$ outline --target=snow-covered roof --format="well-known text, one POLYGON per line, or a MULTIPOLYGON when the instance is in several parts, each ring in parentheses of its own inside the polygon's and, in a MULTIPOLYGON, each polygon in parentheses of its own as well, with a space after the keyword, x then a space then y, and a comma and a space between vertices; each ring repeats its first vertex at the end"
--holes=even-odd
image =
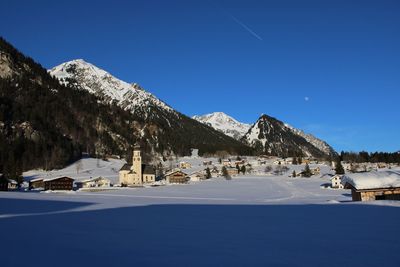
POLYGON ((64 177, 59 177, 49 178, 43 179, 44 182, 56 180, 62 178, 67 178, 73 180, 75 179, 69 177, 63 176, 64 177))
POLYGON ((110 181, 109 179, 102 177, 97 177, 95 178, 86 179, 84 180, 76 182, 79 183, 83 183, 94 182, 102 180, 110 181))
POLYGON ((342 185, 348 183, 357 189, 368 189, 389 188, 400 187, 400 173, 395 172, 391 171, 384 171, 380 172, 370 172, 350 174, 346 174, 342 179, 342 185))
POLYGON ((44 180, 44 178, 34 178, 36 179, 31 179, 30 182, 35 182, 44 180))

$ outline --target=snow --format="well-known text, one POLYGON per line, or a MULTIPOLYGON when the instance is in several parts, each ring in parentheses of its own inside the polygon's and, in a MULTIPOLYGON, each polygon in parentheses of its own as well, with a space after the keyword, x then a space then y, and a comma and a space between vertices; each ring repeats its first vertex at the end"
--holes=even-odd
POLYGON ((81 181, 102 176, 108 178, 114 184, 118 183, 119 175, 119 171, 122 166, 126 163, 124 160, 115 159, 111 159, 111 158, 106 161, 101 159, 89 158, 84 158, 80 160, 63 169, 59 170, 46 171, 42 170, 33 170, 22 173, 26 180, 30 180, 34 181, 42 178, 47 179, 51 179, 66 176, 72 178, 76 181, 81 181))
POLYGON ((138 85, 136 83, 130 84, 119 79, 113 76, 109 73, 81 59, 78 59, 63 63, 48 71, 51 75, 56 77, 63 82, 66 83, 66 78, 75 78, 83 88, 93 94, 101 96, 111 102, 116 101, 121 107, 134 113, 139 107, 141 108, 153 105, 163 109, 169 112, 174 112, 173 109, 150 93, 145 91, 138 85), (75 73, 71 72, 70 68, 75 68, 75 73))
POLYGON ((342 179, 342 184, 348 183, 352 185, 357 189, 368 189, 389 188, 400 187, 400 173, 395 172, 391 171, 383 171, 379 172, 375 172, 359 173, 349 174, 345 175, 342 179))
POLYGON ((198 116, 200 115, 193 116, 192 118, 198 121, 209 125, 215 129, 220 131, 227 135, 232 137, 236 139, 239 139, 245 135, 249 129, 251 125, 250 124, 242 123, 238 121, 230 116, 222 112, 216 112, 208 114, 198 116))
MULTIPOLYGON (((2 231, 0 246, 2 253, 2 266, 61 266, 249 266, 396 266, 400 258, 398 254, 400 244, 397 239, 399 235, 400 203, 395 201, 377 201, 371 204, 350 202, 351 196, 348 190, 329 190, 321 188, 321 184, 329 182, 329 167, 320 165, 322 175, 309 178, 290 178, 286 175, 276 176, 241 175, 228 181, 221 177, 185 185, 172 185, 143 188, 119 188, 98 192, 77 191, 73 193, 51 192, 44 194, 33 192, 0 192, 0 228, 15 231, 2 231), (337 253, 338 249, 352 253, 337 253)), ((83 178, 90 175, 111 178, 114 168, 124 163, 119 160, 100 161, 100 169, 95 159, 84 159, 78 164, 83 164, 82 172, 76 174, 75 164, 62 170, 48 172, 50 176, 58 174, 83 178)), ((191 158, 181 158, 176 161, 186 161, 194 165, 188 171, 199 169, 202 162, 217 159, 191 158)), ((36 175, 45 175, 46 172, 34 170, 23 174, 27 180, 36 175)), ((292 169, 299 170, 305 166, 288 166, 292 169)))

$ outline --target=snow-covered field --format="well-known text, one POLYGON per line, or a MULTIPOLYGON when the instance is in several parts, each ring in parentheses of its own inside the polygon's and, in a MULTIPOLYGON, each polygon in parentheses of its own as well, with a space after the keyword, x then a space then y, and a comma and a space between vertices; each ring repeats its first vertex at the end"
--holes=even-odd
MULTIPOLYGON (((186 185, 173 185, 144 188, 126 188, 97 192, 46 193, 32 192, 0 192, 1 266, 307 266, 398 266, 400 246, 399 237, 400 203, 392 201, 378 201, 371 203, 352 203, 349 190, 323 189, 321 185, 330 181, 328 177, 320 178, 320 176, 309 178, 291 178, 283 176, 240 176, 228 181, 223 178, 216 178, 186 185)), ((116 160, 105 162, 89 162, 84 160, 82 169, 78 174, 74 165, 58 172, 46 173, 51 176, 68 173, 80 179, 98 175, 118 175, 112 170, 124 162, 116 160)), ((45 174, 39 171, 33 171, 23 174, 29 179, 45 174)), ((198 168, 197 163, 193 161, 194 168, 198 168)))

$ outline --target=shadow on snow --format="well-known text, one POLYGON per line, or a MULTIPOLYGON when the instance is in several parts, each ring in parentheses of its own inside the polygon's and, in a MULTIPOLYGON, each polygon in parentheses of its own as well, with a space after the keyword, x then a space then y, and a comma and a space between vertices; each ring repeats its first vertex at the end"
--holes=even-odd
MULTIPOLYGON (((399 261, 400 241, 399 208, 380 206, 337 204, 329 205, 158 205, 63 213, 47 215, 6 218, 0 219, 2 262, 1 266, 22 266, 39 264, 43 266, 188 266, 361 266, 396 266, 399 261)), ((35 210, 53 209, 62 210, 81 203, 68 203, 53 201, 29 201, 26 208, 18 211, 35 210)), ((12 199, 0 199, 1 207, 8 204, 14 208, 25 203, 12 199)))

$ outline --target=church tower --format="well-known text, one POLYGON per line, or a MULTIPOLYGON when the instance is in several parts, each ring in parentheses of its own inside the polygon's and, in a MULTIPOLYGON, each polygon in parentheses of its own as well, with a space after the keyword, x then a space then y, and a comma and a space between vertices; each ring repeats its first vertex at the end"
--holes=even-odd
POLYGON ((137 176, 135 180, 140 183, 142 182, 142 165, 141 152, 140 145, 135 143, 133 151, 133 156, 132 169, 137 176))

